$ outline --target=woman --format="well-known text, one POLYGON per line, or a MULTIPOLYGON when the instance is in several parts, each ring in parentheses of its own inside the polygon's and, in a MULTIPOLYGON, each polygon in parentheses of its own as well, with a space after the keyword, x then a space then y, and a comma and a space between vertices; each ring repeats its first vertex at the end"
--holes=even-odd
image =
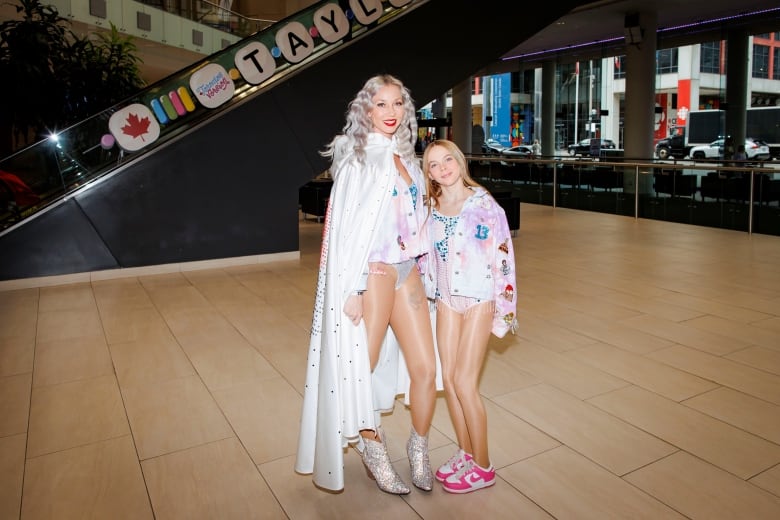
POLYGON ((299 473, 312 473, 316 486, 335 491, 343 489, 343 448, 355 444, 368 473, 385 493, 406 494, 411 491, 391 465, 380 423, 380 412, 392 409, 399 388, 399 344, 408 370, 412 431, 406 446, 415 487, 432 490, 433 477, 428 458, 427 437, 434 411, 436 364, 430 316, 420 270, 427 254, 428 242, 425 232, 424 179, 413 150, 417 131, 415 108, 409 92, 399 80, 387 74, 370 78, 349 104, 344 131, 331 141, 322 155, 332 158, 331 173, 334 180, 326 214, 311 337, 298 452, 295 468, 299 473))
POLYGON ((493 485, 495 481, 495 471, 489 459, 486 410, 479 392, 479 377, 485 357, 491 332, 500 338, 516 327, 515 274, 514 252, 509 228, 504 211, 490 194, 470 177, 464 155, 453 142, 437 139, 426 148, 423 159, 431 202, 430 237, 433 243, 431 266, 426 275, 426 285, 429 296, 436 299, 436 336, 447 404, 460 450, 436 471, 436 477, 448 492, 465 493, 493 485))

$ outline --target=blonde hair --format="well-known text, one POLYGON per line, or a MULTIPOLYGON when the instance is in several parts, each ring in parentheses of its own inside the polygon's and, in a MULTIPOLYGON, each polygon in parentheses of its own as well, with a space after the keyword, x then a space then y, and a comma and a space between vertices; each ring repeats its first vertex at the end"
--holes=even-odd
POLYGON ((461 170, 461 175, 464 186, 469 187, 483 187, 471 177, 467 162, 463 153, 455 143, 449 140, 443 139, 438 139, 430 143, 425 149, 422 160, 423 164, 423 169, 426 179, 426 191, 429 198, 429 204, 430 208, 437 207, 442 190, 441 185, 431 178, 429 167, 429 153, 433 148, 438 146, 446 149, 453 157, 461 170))
POLYGON ((332 159, 331 171, 335 171, 346 156, 354 152, 358 162, 363 163, 365 159, 365 148, 369 134, 372 130, 372 124, 368 114, 373 108, 373 98, 382 87, 393 85, 400 88, 404 106, 404 117, 395 133, 398 155, 409 161, 416 160, 414 147, 417 136, 417 127, 416 112, 413 100, 409 91, 398 78, 388 74, 380 74, 369 79, 348 105, 346 116, 346 122, 341 134, 337 135, 331 142, 327 144, 321 155, 332 159))

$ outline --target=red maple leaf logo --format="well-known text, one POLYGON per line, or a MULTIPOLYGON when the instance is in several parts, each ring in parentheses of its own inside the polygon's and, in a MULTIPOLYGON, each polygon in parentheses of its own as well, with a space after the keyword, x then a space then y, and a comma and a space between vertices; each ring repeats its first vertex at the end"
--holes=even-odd
POLYGON ((138 118, 137 114, 132 113, 126 118, 127 124, 121 127, 123 133, 134 138, 139 137, 143 140, 143 134, 148 133, 148 128, 150 124, 148 117, 138 118))

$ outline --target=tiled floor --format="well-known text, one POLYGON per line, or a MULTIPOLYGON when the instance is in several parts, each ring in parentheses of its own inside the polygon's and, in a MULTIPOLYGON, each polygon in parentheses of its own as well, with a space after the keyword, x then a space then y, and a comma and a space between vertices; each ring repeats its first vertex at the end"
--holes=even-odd
MULTIPOLYGON (((522 226, 515 243, 519 275, 520 327, 516 336, 492 342, 481 385, 489 413, 491 456, 500 478, 493 488, 457 497, 438 488, 401 497, 384 494, 366 477, 357 453, 346 456, 346 489, 340 494, 325 493, 293 469, 321 224, 301 221, 301 257, 278 261, 112 279, 0 291, 0 519, 176 519, 323 518, 460 519, 489 518, 628 519, 780 519, 780 238, 762 235, 523 204, 522 226)), ((391 454, 402 476, 410 476, 403 448, 411 421, 401 402, 385 420, 391 454)), ((432 463, 439 465, 453 453, 453 433, 444 403, 440 398, 430 439, 432 463)))

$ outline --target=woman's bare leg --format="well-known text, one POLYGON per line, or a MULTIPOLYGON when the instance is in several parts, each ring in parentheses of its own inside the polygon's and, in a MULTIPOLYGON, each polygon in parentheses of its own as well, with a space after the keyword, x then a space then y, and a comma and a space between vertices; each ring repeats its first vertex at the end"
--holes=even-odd
POLYGON ((366 290, 363 296, 363 317, 366 328, 371 371, 373 371, 377 364, 381 347, 387 332, 396 294, 395 286, 398 274, 394 267, 381 263, 370 263, 366 290))
POLYGON ((390 324, 403 352, 410 378, 409 399, 412 425, 417 433, 422 436, 427 436, 432 420, 435 407, 436 393, 435 383, 436 371, 436 363, 430 315, 427 300, 421 278, 415 269, 396 291, 395 300, 390 318, 390 324))
MULTIPOLYGON (((366 329, 368 350, 371 370, 373 371, 377 364, 383 341, 386 335, 390 320, 395 294, 395 286, 397 278, 397 272, 394 267, 381 263, 370 263, 366 290, 363 295, 363 318, 366 329)), ((373 430, 362 430, 361 435, 370 438, 377 438, 378 434, 373 430)))

